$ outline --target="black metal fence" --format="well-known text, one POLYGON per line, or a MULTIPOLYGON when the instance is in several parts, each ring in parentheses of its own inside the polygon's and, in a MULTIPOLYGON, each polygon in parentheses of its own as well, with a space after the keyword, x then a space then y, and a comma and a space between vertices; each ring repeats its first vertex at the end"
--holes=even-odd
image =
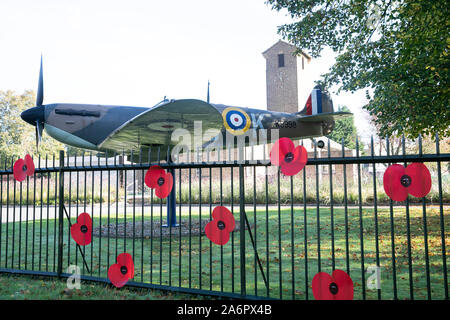
POLYGON ((448 231, 450 227, 448 153, 441 154, 439 141, 436 137, 435 153, 424 153, 419 139, 419 154, 406 154, 404 141, 401 155, 375 155, 373 139, 367 155, 361 156, 358 144, 351 156, 343 149, 332 155, 329 142, 324 157, 318 157, 317 146, 312 150, 306 167, 297 176, 285 177, 265 160, 221 163, 208 161, 179 164, 157 161, 160 166, 173 172, 175 181, 176 206, 174 215, 166 215, 166 201, 155 197, 153 191, 145 186, 143 176, 152 163, 123 163, 118 155, 110 155, 109 161, 104 158, 88 157, 76 158, 61 151, 59 157, 33 159, 36 166, 35 174, 22 182, 13 180, 12 167, 15 159, 3 159, 0 174, 0 272, 70 277, 69 266, 75 265, 81 268, 81 279, 108 283, 107 270, 121 252, 132 254, 135 266, 135 276, 127 285, 191 293, 241 298, 312 299, 311 281, 316 273, 322 271, 330 273, 335 269, 343 269, 353 278, 355 299, 448 299, 447 253, 448 231), (411 196, 405 202, 395 202, 386 197, 382 183, 382 172, 376 168, 379 164, 406 163, 423 162, 431 168, 433 186, 429 196, 414 201, 411 196), (212 209, 221 204, 231 210, 237 222, 229 242, 223 246, 214 245, 203 232, 206 223, 211 220, 212 209), (71 238, 70 227, 81 212, 88 212, 93 219, 93 237, 90 246, 78 247, 71 238))

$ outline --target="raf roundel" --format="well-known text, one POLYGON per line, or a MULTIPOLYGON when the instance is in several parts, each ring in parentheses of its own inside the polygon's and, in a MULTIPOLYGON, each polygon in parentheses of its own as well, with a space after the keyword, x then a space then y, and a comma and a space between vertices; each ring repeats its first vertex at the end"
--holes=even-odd
POLYGON ((240 135, 246 132, 251 126, 251 122, 250 118, 247 113, 242 110, 234 107, 230 107, 225 109, 222 113, 223 118, 224 122, 224 125, 228 132, 232 133, 234 135, 240 135))

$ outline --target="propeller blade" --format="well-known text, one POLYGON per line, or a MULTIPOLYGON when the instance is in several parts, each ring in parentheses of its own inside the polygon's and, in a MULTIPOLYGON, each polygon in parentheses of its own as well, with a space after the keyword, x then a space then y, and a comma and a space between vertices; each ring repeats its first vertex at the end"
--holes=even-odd
POLYGON ((36 150, 38 153, 39 149, 39 138, 38 127, 36 126, 35 130, 36 146, 36 150))
POLYGON ((42 122, 42 124, 38 121, 36 121, 36 146, 37 152, 39 147, 39 142, 40 142, 42 138, 43 124, 42 122))
POLYGON ((42 58, 42 54, 41 56, 40 73, 39 72, 38 88, 37 93, 36 106, 41 106, 43 102, 43 97, 44 99, 43 92, 44 88, 43 87, 43 75, 42 58))

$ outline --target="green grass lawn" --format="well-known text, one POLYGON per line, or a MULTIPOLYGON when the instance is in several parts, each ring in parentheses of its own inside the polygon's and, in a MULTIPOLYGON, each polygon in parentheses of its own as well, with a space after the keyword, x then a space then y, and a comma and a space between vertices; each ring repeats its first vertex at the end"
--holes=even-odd
MULTIPOLYGON (((389 208, 378 208, 378 239, 375 235, 375 214, 373 209, 362 209, 362 233, 360 229, 360 213, 358 208, 348 209, 346 220, 344 208, 335 208, 333 217, 329 208, 320 208, 319 216, 315 207, 308 207, 306 215, 306 229, 303 206, 293 209, 270 210, 258 209, 255 216, 253 210, 247 210, 248 219, 253 226, 252 230, 264 273, 268 279, 269 291, 265 286, 262 275, 255 260, 255 255, 248 232, 246 232, 246 294, 287 299, 313 299, 311 284, 312 279, 319 269, 319 253, 321 271, 332 273, 333 260, 336 268, 349 271, 354 283, 355 299, 363 299, 363 273, 366 278, 371 275, 362 272, 362 256, 365 268, 376 265, 377 255, 381 269, 381 299, 393 299, 393 266, 391 234, 391 220, 389 208), (332 229, 334 234, 334 260, 332 252, 332 229), (364 251, 361 255, 361 239, 363 239, 364 251), (317 246, 320 232, 320 252, 317 246)), ((170 239, 152 238, 121 239, 95 237, 90 245, 83 248, 91 274, 86 271, 74 241, 70 239, 68 223, 64 220, 64 235, 63 272, 73 263, 82 268, 82 274, 106 278, 109 265, 115 263, 116 253, 127 252, 133 255, 135 264, 135 276, 134 281, 180 287, 239 293, 241 289, 239 232, 234 232, 229 242, 223 247, 212 244, 206 236, 181 237, 175 236, 170 239)), ((47 271, 56 271, 57 255, 55 220, 37 220, 34 225, 30 222, 1 224, 0 268, 8 268, 47 271)), ((410 219, 410 238, 412 282, 415 299, 427 299, 427 284, 422 207, 411 207, 409 211, 410 219)), ((427 207, 428 250, 431 298, 444 299, 444 286, 439 207, 427 207)), ((395 207, 393 212, 396 277, 398 299, 410 299, 409 261, 406 212, 404 207, 395 207)), ((119 290, 90 283, 86 285, 96 298, 108 297, 114 298, 144 299, 149 297, 135 293, 128 295, 126 287, 119 290)), ((136 209, 134 221, 165 220, 165 209, 154 208, 152 217, 148 206, 142 216, 140 207, 136 209)), ((444 213, 445 236, 447 252, 449 248, 450 210, 445 206, 444 213)), ((208 219, 209 207, 204 205, 200 216, 198 210, 191 210, 191 220, 208 219)), ((55 286, 56 295, 64 289, 65 282, 60 283, 56 280, 40 280, 47 287, 55 286)), ((119 213, 117 222, 133 221, 132 209, 127 208, 127 216, 119 213)), ((377 290, 371 290, 365 287, 366 299, 378 299, 377 290)), ((14 298, 24 298, 19 294, 15 297, 16 291, 0 291, 2 296, 14 298)), ((99 212, 94 212, 94 226, 100 223, 99 212)), ((183 208, 182 219, 189 219, 188 208, 183 208)), ((233 211, 235 219, 239 219, 239 208, 235 206, 233 211)), ((103 211, 100 224, 105 224, 108 218, 103 211)), ((72 296, 81 299, 87 298, 83 292, 72 296)), ((116 223, 115 213, 110 216, 110 223, 116 223)), ((36 299, 46 295, 37 293, 36 299)))
POLYGON ((17 300, 92 300, 145 300, 204 299, 202 296, 175 293, 168 291, 125 287, 120 289, 115 288, 111 285, 85 281, 81 281, 81 286, 80 290, 74 289, 67 289, 66 279, 60 279, 47 277, 20 275, 0 274, 0 300, 6 300, 10 299, 17 300))

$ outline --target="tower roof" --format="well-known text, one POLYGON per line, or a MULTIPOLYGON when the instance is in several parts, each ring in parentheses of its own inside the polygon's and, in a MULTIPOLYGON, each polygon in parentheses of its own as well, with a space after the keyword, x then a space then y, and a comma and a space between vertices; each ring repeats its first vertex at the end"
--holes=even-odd
POLYGON ((311 59, 311 56, 310 56, 302 50, 295 46, 287 42, 280 40, 273 45, 262 53, 263 56, 270 51, 280 46, 286 46, 290 47, 293 51, 300 50, 301 55, 308 59, 311 59))

